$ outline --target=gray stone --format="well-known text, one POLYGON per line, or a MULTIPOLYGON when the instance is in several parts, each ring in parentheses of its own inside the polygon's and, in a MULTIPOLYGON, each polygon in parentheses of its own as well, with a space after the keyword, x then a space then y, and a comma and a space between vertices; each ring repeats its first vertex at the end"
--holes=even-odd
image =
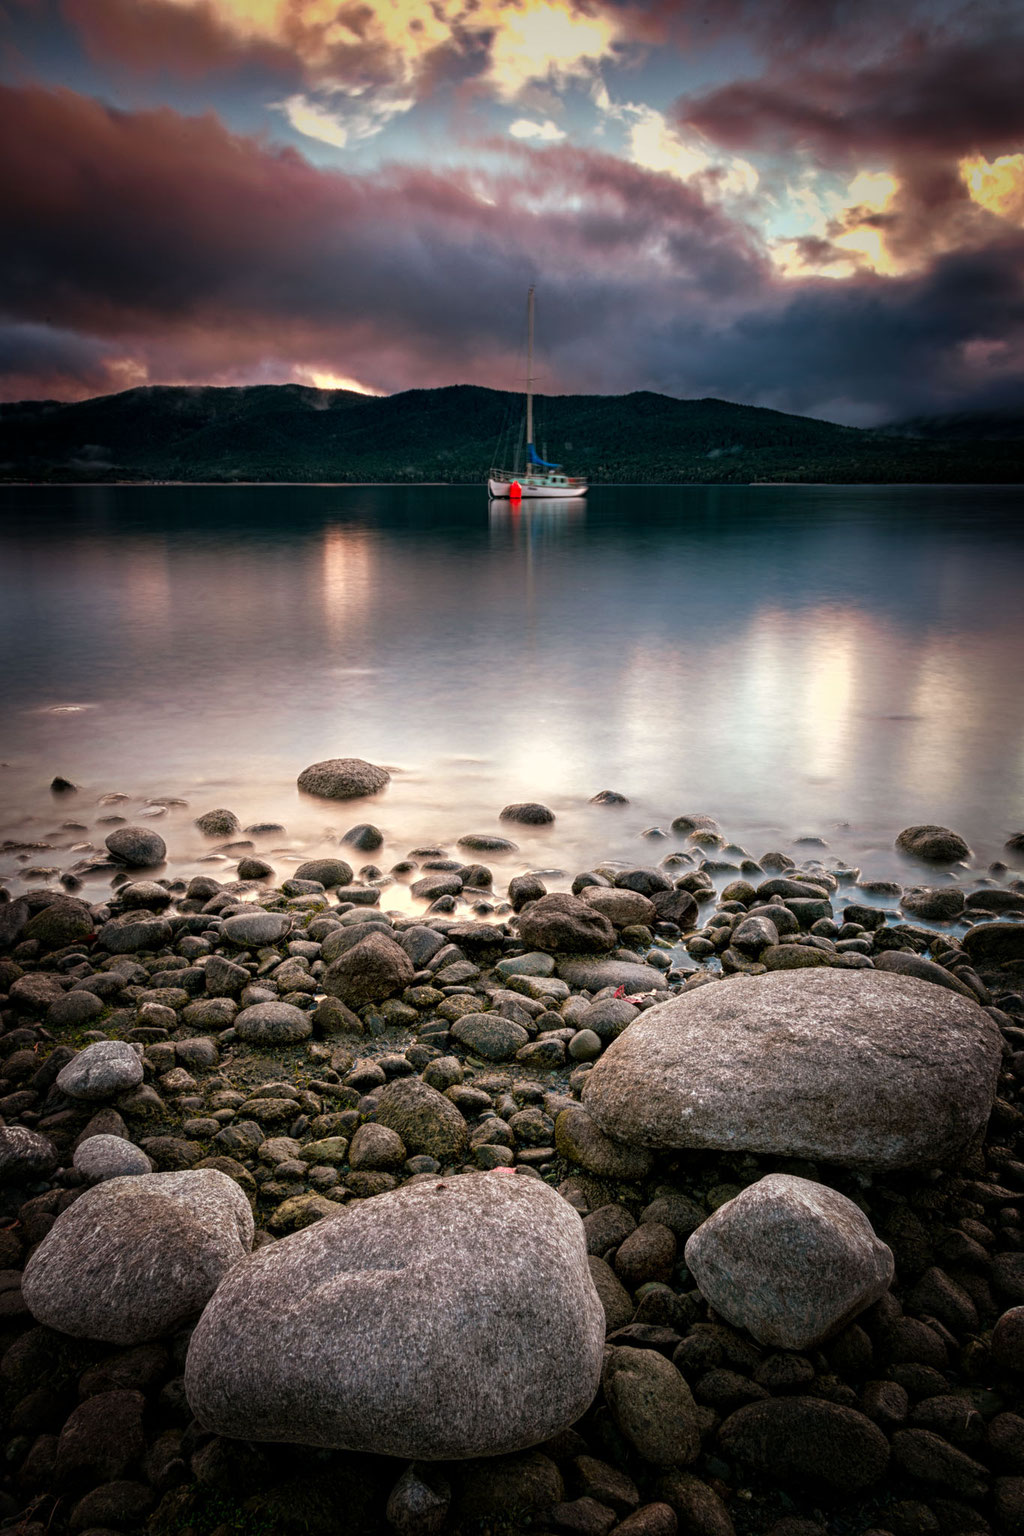
POLYGON ((396 1132, 378 1123, 367 1123, 360 1126, 353 1137, 348 1152, 349 1165, 354 1170, 393 1170, 401 1167, 406 1158, 406 1147, 396 1132))
POLYGON ((376 928, 335 959, 323 974, 321 983, 325 992, 339 998, 350 1008, 358 1008, 370 1002, 381 1001, 411 985, 414 973, 413 964, 404 948, 385 933, 376 928))
POLYGON ((377 1122, 397 1132, 411 1155, 428 1155, 443 1164, 457 1162, 464 1154, 469 1139, 465 1119, 451 1100, 417 1078, 407 1077, 394 1080, 381 1090, 377 1108, 377 1122))
POLYGON ((499 852, 512 853, 518 852, 518 845, 507 839, 492 834, 468 834, 458 839, 457 846, 473 852, 486 852, 495 853, 499 852))
POLYGON ((108 1179, 88 1190, 60 1216, 34 1252, 24 1272, 22 1289, 26 1304, 37 1321, 70 1335, 124 1345, 137 1344, 176 1330, 198 1314, 228 1272, 251 1249, 254 1227, 249 1203, 234 1180, 213 1168, 108 1179))
POLYGON ((140 1055, 129 1043, 115 1040, 103 1040, 86 1046, 61 1070, 56 1079, 56 1087, 70 1098, 88 1101, 114 1097, 135 1087, 143 1081, 144 1071, 140 1055))
POLYGON ((0 949, 11 947, 18 942, 30 918, 30 907, 24 899, 0 902, 0 949))
POLYGON ((337 858, 325 857, 307 861, 299 865, 294 874, 293 879, 317 882, 327 889, 348 884, 353 880, 353 869, 347 861, 337 858))
POLYGON ((652 901, 639 891, 627 888, 605 887, 596 885, 585 887, 581 894, 581 900, 606 917, 618 928, 636 924, 652 926, 657 919, 657 911, 652 901))
POLYGON ((705 1147, 817 1158, 849 1165, 890 1168, 934 1165, 957 1157, 986 1121, 992 1107, 1001 1057, 1001 1038, 991 1019, 974 1003, 918 979, 875 971, 828 970, 733 978, 683 994, 652 1009, 610 1045, 586 1077, 582 1103, 601 1129, 622 1141, 654 1148, 705 1147))
POLYGON ((555 963, 553 957, 538 951, 510 957, 499 961, 494 968, 497 975, 506 978, 517 975, 545 978, 554 975, 555 963))
POLYGON ((949 828, 931 824, 920 824, 906 828, 897 836, 895 845, 898 850, 920 860, 931 862, 953 862, 970 856, 970 849, 965 840, 949 828))
POLYGON ((239 1038, 249 1044, 262 1045, 286 1045, 295 1043, 312 1036, 313 1026, 311 1016, 294 1005, 281 1001, 253 1005, 240 1011, 234 1021, 234 1028, 239 1038))
POLYGON ((571 1107, 559 1113, 555 1122, 555 1145, 560 1155, 599 1177, 630 1180, 644 1178, 651 1170, 653 1159, 645 1147, 624 1144, 603 1133, 583 1107, 571 1107))
POLYGON ((0 1129, 0 1185, 34 1181, 47 1178, 58 1166, 58 1155, 53 1143, 46 1137, 25 1127, 4 1125, 0 1129))
POLYGON ((602 1384, 606 1401, 618 1428, 643 1460, 658 1466, 688 1465, 696 1459, 701 1448, 697 1409, 688 1385, 679 1370, 656 1350, 615 1347, 608 1351, 602 1375, 602 1384))
POLYGON ((834 1495, 849 1496, 877 1482, 887 1470, 890 1449, 884 1433, 864 1415, 848 1407, 819 1398, 796 1396, 749 1403, 729 1416, 719 1429, 719 1440, 726 1454, 773 1482, 794 1485, 804 1491, 808 1484, 834 1495))
POLYGON ((629 995, 640 995, 654 991, 668 991, 668 984, 664 974, 656 968, 638 961, 634 962, 615 959, 574 959, 559 961, 556 974, 573 988, 597 991, 609 986, 623 987, 629 995))
POLYGON ((241 832, 241 825, 237 816, 228 809, 216 808, 196 818, 194 825, 206 836, 232 837, 241 832))
POLYGON ((259 1252, 225 1279, 192 1336, 184 1375, 189 1403, 200 1424, 217 1433, 246 1440, 294 1442, 428 1460, 495 1456, 539 1443, 575 1421, 588 1408, 599 1382, 605 1319, 587 1264, 582 1225, 575 1211, 543 1183, 498 1171, 428 1181, 378 1195, 259 1252))
POLYGON ((58 896, 28 921, 24 933, 25 938, 38 940, 44 950, 52 950, 74 944, 92 934, 96 925, 91 910, 85 902, 68 896, 58 896))
POLYGON ((161 912, 172 903, 172 893, 158 882, 153 880, 131 882, 118 889, 118 900, 124 909, 146 909, 153 912, 161 912))
POLYGON ((500 813, 499 819, 525 825, 551 825, 555 820, 554 812, 542 804, 534 802, 508 804, 500 813))
POLYGON ((73 990, 54 1001, 47 1010, 46 1023, 51 1028, 73 1028, 89 1022, 103 1012, 104 1004, 101 998, 88 990, 73 990))
POLYGON ((976 1002, 975 994, 951 972, 935 962, 908 951, 900 950, 888 950, 874 957, 874 965, 877 970, 892 972, 917 978, 945 988, 976 1002))
POLYGON ((451 1032, 455 1039, 478 1056, 495 1061, 509 1061, 529 1040, 529 1034, 523 1027, 494 1013, 471 1013, 464 1015, 452 1025, 451 1032))
POLYGON ((356 758, 341 758, 320 761, 304 769, 297 779, 298 788, 306 793, 329 799, 348 799, 372 795, 383 789, 390 781, 390 775, 384 768, 356 758))
POLYGON ((103 924, 98 933, 97 944, 111 954, 133 954, 141 951, 158 950, 171 943, 172 935, 171 924, 166 918, 154 915, 146 911, 130 910, 103 924))
POLYGON ((1024 960, 1024 922, 994 922, 980 924, 968 929, 962 940, 964 950, 976 964, 1002 964, 1007 962, 1024 960))
POLYGON ((104 1134, 95 1134, 80 1142, 74 1154, 73 1167, 91 1183, 98 1183, 115 1178, 150 1174, 153 1170, 152 1162, 142 1150, 131 1142, 120 1136, 104 1134))
POLYGON ((117 828, 105 837, 105 845, 110 854, 120 863, 130 868, 141 868, 152 867, 163 863, 166 857, 166 845, 162 837, 150 829, 128 826, 117 828))
POLYGON ((965 905, 963 892, 954 886, 936 889, 920 888, 904 892, 900 904, 903 910, 919 918, 931 921, 950 921, 959 916, 965 905))
POLYGON ((585 953, 600 953, 611 949, 616 942, 615 931, 611 922, 583 900, 568 893, 554 893, 542 896, 524 907, 519 914, 519 932, 523 943, 529 947, 546 952, 585 953))
POLYGON ((255 949, 276 944, 291 930, 292 918, 288 913, 267 912, 257 907, 248 912, 238 913, 225 919, 221 926, 221 934, 224 939, 238 947, 255 949))
POLYGON ((851 1200, 824 1185, 790 1175, 774 1174, 764 1177, 718 1208, 687 1240, 684 1259, 702 1293, 715 1312, 738 1327, 746 1328, 760 1344, 797 1351, 813 1348, 834 1334, 886 1292, 895 1272, 891 1251, 875 1235, 868 1220, 851 1200))

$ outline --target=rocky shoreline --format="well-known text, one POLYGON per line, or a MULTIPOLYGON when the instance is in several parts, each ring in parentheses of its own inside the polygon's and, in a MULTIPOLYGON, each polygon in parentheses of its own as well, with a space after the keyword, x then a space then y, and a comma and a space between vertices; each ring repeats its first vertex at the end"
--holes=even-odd
MULTIPOLYGON (((1011 839, 1004 864, 975 871, 967 844, 948 828, 906 828, 897 838, 920 883, 894 888, 809 848, 806 860, 730 847, 709 816, 674 821, 677 847, 656 864, 597 864, 559 892, 527 873, 498 890, 486 860, 510 840, 468 833, 454 848, 414 848, 387 872, 334 855, 303 862, 288 879, 243 849, 234 880, 162 878, 163 839, 149 827, 117 826, 105 839, 110 894, 97 904, 47 884, 0 899, 0 1399, 6 1430, 0 1526, 22 1533, 304 1533, 537 1533, 541 1536, 838 1536, 1024 1532, 1024 879, 1024 839, 1011 839), (388 907, 394 884, 407 885, 420 911, 388 907)), ((306 769, 311 793, 347 799, 380 792, 388 775, 367 764, 306 769)), ((230 811, 211 812, 197 824, 214 837, 242 831, 230 811)), ((552 815, 531 802, 503 812, 509 830, 552 815)), ((342 847, 373 855, 381 835, 365 821, 342 847)))

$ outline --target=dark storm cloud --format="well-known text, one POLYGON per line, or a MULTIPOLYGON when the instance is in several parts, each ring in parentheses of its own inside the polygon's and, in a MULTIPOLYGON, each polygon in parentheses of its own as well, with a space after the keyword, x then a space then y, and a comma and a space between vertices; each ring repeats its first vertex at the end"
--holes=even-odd
POLYGON ((1011 149, 1024 140, 1024 36, 1019 32, 981 40, 950 38, 935 41, 911 35, 884 60, 856 70, 843 61, 790 75, 779 69, 761 79, 732 82, 700 97, 680 100, 673 111, 675 119, 692 125, 717 142, 735 149, 789 151, 808 148, 826 162, 846 162, 869 156, 947 155, 958 156, 1011 149))
POLYGON ((168 110, 125 114, 73 93, 0 88, 0 134, 13 151, 0 165, 0 194, 11 233, 0 246, 0 302, 20 344, 17 357, 0 334, 0 374, 5 395, 83 394, 146 370, 153 381, 237 382, 290 377, 298 365, 330 370, 385 390, 462 381, 515 387, 524 288, 540 279, 547 389, 614 392, 644 387, 692 397, 709 394, 857 420, 894 418, 955 403, 955 395, 1024 370, 1020 237, 1000 235, 968 256, 937 256, 919 278, 782 281, 774 275, 754 232, 680 181, 574 146, 490 151, 492 170, 440 171, 392 166, 368 178, 315 168, 294 152, 229 132, 214 115, 187 119, 168 110), (33 335, 38 367, 29 377, 33 335))

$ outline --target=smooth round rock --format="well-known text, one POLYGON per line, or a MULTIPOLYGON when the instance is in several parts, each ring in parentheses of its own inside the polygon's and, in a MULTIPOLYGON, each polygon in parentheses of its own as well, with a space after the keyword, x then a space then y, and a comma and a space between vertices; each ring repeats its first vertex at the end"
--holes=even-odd
POLYGON ((46 1178, 57 1168, 58 1154, 52 1142, 46 1137, 25 1127, 5 1125, 0 1127, 0 1185, 34 1181, 46 1178))
POLYGON ((91 935, 96 925, 90 907, 83 901, 69 896, 58 896, 28 921, 23 937, 39 941, 44 950, 52 950, 74 944, 91 935))
POLYGON ((353 878, 353 869, 347 861, 337 858, 325 857, 306 861, 299 865, 292 878, 319 882, 327 889, 349 884, 353 878))
POLYGON ((959 834, 944 826, 929 824, 920 824, 903 829, 896 838, 895 845, 898 850, 918 859, 930 862, 953 862, 970 856, 970 847, 959 834))
POLYGON ((567 1427, 588 1408, 598 1385, 605 1334, 604 1314, 591 1280, 580 1217, 543 1182, 498 1172, 427 1180, 361 1201, 254 1255, 225 1279, 192 1336, 184 1375, 190 1407, 203 1428, 238 1439, 307 1444, 424 1460, 495 1456, 536 1444, 567 1427))
POLYGON ((99 1183, 113 1178, 137 1176, 151 1173, 154 1169, 151 1160, 141 1149, 123 1137, 98 1133, 80 1143, 74 1154, 73 1167, 91 1183, 99 1183))
POLYGON ((130 868, 143 868, 157 866, 166 860, 166 845, 163 838, 151 829, 127 826, 117 828, 105 837, 105 845, 110 854, 122 864, 130 868))
POLYGON ((306 793, 328 799, 350 799, 376 794, 390 782, 390 774, 383 768, 358 758, 340 758, 320 761, 304 769, 297 779, 298 788, 306 793))
POLYGON ((509 1061, 529 1042, 529 1034, 525 1028, 494 1013, 470 1013, 462 1016, 451 1028, 452 1036, 477 1056, 494 1061, 509 1061))
POLYGON ((700 1290, 715 1312, 736 1326, 744 1328, 762 1345, 800 1352, 817 1346, 886 1293, 895 1268, 890 1249, 877 1238, 867 1218, 851 1200, 826 1186, 797 1176, 774 1174, 758 1180, 723 1205, 688 1238, 684 1258, 700 1290))
POLYGON ((290 914, 265 911, 259 908, 255 908, 250 912, 236 914, 223 921, 220 931, 223 938, 240 948, 257 948, 278 943, 291 929, 292 919, 290 914))
POLYGON ((887 1470, 890 1449, 884 1434, 870 1419, 855 1410, 823 1399, 796 1396, 749 1403, 729 1416, 719 1429, 719 1440, 727 1455, 772 1481, 804 1488, 808 1484, 839 1496, 852 1495, 877 1482, 887 1470))
POLYGON ((218 808, 205 813, 197 818, 193 824, 206 836, 216 836, 231 837, 241 832, 241 825, 237 816, 228 809, 218 808))
POLYGON ((555 820, 555 815, 548 807, 536 802, 511 803, 501 810, 499 820, 534 826, 552 824, 555 820))
POLYGON ((70 1098, 87 1101, 109 1098, 128 1091, 141 1083, 144 1077, 143 1061, 138 1053, 129 1043, 115 1040, 105 1040, 92 1043, 83 1049, 61 1070, 56 1079, 56 1087, 70 1098))
POLYGON ((226 1274, 250 1250, 255 1229, 248 1201, 235 1181, 216 1169, 203 1169, 108 1179, 95 1185, 59 1216, 33 1254, 24 1272, 22 1292, 35 1320, 72 1336, 125 1345, 141 1343, 176 1330, 199 1313, 226 1274))
POLYGON ((240 1011, 234 1019, 234 1028, 238 1038, 249 1044, 264 1045, 289 1045, 308 1038, 314 1033, 311 1017, 300 1008, 282 1001, 270 1001, 252 1005, 240 1011))
POLYGON ((743 976, 685 993, 649 1010, 608 1047, 586 1077, 582 1105, 602 1131, 624 1143, 662 1149, 693 1147, 751 1151, 879 1168, 931 1166, 956 1158, 986 1122, 993 1105, 1003 1045, 996 1025, 976 1003, 919 979, 871 970, 830 969, 743 976))

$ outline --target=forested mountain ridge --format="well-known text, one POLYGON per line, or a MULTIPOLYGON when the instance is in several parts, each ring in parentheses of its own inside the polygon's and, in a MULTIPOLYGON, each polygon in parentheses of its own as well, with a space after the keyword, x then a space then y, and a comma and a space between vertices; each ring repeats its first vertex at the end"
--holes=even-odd
MULTIPOLYGON (((9 481, 122 481, 483 482, 504 429, 518 430, 522 400, 502 392, 467 385, 405 392, 385 397, 289 384, 236 387, 150 386, 78 402, 27 401, 0 405, 0 478, 9 481)), ((1016 482, 1024 479, 1024 433, 968 432, 967 417, 951 418, 948 433, 922 419, 882 430, 864 430, 716 399, 680 400, 648 391, 621 396, 588 395, 537 397, 537 435, 540 452, 595 483, 745 483, 754 481, 909 482, 1016 482)))

